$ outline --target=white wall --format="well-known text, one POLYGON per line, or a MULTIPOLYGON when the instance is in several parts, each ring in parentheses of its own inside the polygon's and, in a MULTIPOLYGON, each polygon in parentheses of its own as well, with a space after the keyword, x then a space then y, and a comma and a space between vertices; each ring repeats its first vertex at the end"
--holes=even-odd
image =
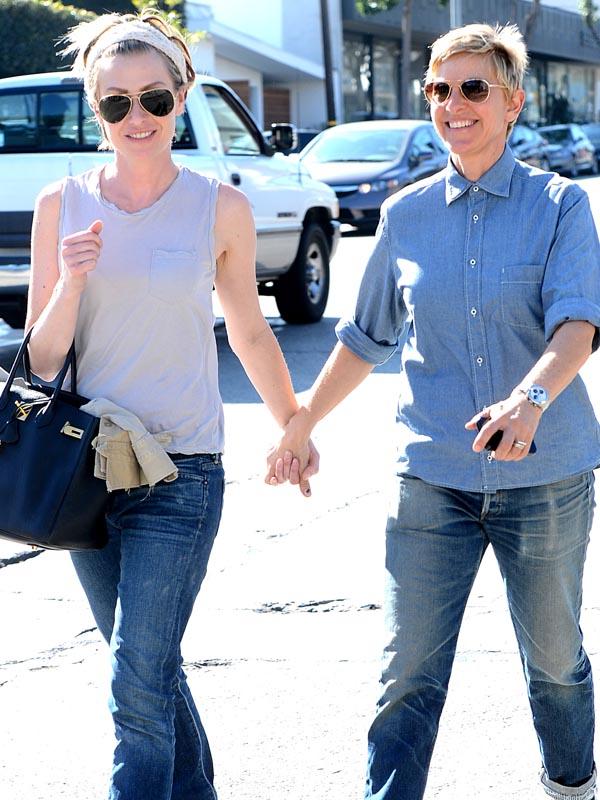
POLYGON ((320 129, 326 125, 327 116, 324 82, 316 80, 310 81, 299 81, 290 86, 290 121, 300 127, 307 128, 316 128, 320 129))
POLYGON ((265 42, 275 47, 282 48, 282 22, 283 6, 281 0, 209 0, 215 20, 223 25, 265 42))
POLYGON ((320 6, 320 0, 279 0, 283 13, 283 35, 282 48, 294 54, 317 63, 322 63, 323 57, 320 6))
POLYGON ((191 51, 193 64, 196 72, 215 76, 215 58, 214 47, 210 36, 206 36, 200 41, 192 46, 191 51))
POLYGON ((250 109, 260 128, 262 128, 264 117, 263 90, 263 78, 262 73, 240 64, 223 58, 217 55, 215 58, 215 76, 224 81, 236 80, 241 81, 248 81, 250 85, 250 109))

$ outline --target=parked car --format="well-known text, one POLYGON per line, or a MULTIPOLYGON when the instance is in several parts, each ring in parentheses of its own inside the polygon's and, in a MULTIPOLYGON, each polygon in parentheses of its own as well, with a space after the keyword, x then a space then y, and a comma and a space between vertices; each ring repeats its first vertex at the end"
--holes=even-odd
POLYGON ((594 147, 595 151, 597 165, 600 169, 600 123, 585 123, 580 126, 594 147))
POLYGON ((594 147, 583 131, 580 125, 572 123, 547 126, 542 126, 536 130, 546 139, 551 147, 548 151, 551 168, 561 173, 575 177, 582 172, 596 173, 598 169, 594 147))
POLYGON ((446 166, 448 154, 430 122, 419 120, 382 120, 347 123, 325 130, 309 143, 299 155, 299 159, 313 177, 326 182, 335 190, 340 204, 340 221, 351 224, 362 230, 373 230, 378 224, 381 205, 385 199, 403 187, 437 172, 446 166))
MULTIPOLYGON (((178 117, 173 155, 176 162, 239 187, 247 194, 254 212, 257 234, 256 278, 260 293, 274 294, 280 315, 288 322, 308 322, 318 320, 324 312, 329 286, 329 264, 339 239, 338 203, 334 192, 324 183, 310 177, 300 164, 277 151, 291 147, 293 126, 278 125, 277 148, 267 144, 247 109, 226 84, 202 74, 187 99, 185 114, 178 117)), ((112 155, 96 151, 101 135, 83 95, 82 82, 70 72, 60 72, 0 79, 0 317, 22 328, 26 303, 31 225, 35 198, 43 186, 67 175, 80 173, 105 163, 112 155)))
POLYGON ((508 143, 513 153, 516 158, 538 168, 548 171, 550 168, 550 162, 548 150, 548 142, 535 130, 523 124, 517 124, 513 128, 509 137, 508 143))

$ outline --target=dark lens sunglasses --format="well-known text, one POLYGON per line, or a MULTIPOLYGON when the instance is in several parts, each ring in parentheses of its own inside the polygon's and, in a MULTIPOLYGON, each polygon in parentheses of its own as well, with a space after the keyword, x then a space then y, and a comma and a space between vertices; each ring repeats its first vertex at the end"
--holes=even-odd
MULTIPOLYGON (((491 88, 509 88, 504 85, 498 84, 491 84, 484 79, 477 78, 473 78, 462 81, 458 84, 460 92, 464 99, 472 103, 479 104, 484 103, 489 97, 491 88)), ((430 104, 441 105, 445 104, 448 100, 455 85, 444 81, 432 81, 425 84, 423 89, 426 99, 430 104)))
POLYGON ((157 117, 164 117, 172 111, 175 105, 175 97, 169 89, 158 88, 145 91, 135 95, 118 94, 105 96, 100 99, 98 105, 99 112, 102 119, 109 123, 116 123, 122 121, 132 109, 134 99, 137 99, 141 107, 150 114, 157 117))

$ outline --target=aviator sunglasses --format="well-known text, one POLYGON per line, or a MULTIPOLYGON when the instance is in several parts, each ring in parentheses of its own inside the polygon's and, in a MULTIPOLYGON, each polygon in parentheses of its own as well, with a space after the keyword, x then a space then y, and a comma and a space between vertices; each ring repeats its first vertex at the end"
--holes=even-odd
POLYGON ((128 115, 133 105, 133 100, 137 99, 141 107, 147 112, 156 117, 163 117, 168 115, 173 109, 175 105, 175 97, 169 89, 163 88, 157 88, 144 91, 140 93, 131 95, 125 94, 115 94, 102 97, 98 103, 98 108, 101 118, 109 123, 116 123, 122 121, 128 115))
POLYGON ((484 103, 489 97, 491 88, 509 88, 504 85, 498 84, 490 84, 487 80, 479 78, 471 78, 456 84, 452 84, 446 81, 436 80, 426 83, 423 89, 426 99, 430 104, 441 105, 445 104, 448 100, 455 85, 458 85, 462 96, 466 100, 472 103, 479 104, 484 103))

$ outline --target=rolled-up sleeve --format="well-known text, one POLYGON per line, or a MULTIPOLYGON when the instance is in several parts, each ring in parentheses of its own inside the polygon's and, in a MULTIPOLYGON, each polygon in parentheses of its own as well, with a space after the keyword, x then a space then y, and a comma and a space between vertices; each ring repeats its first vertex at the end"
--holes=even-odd
POLYGON ((587 195, 578 187, 570 186, 564 197, 555 237, 546 266, 542 289, 542 296, 544 311, 545 339, 549 342, 557 328, 565 322, 573 320, 586 321, 597 327, 592 349, 597 349, 600 343, 600 246, 587 195))
POLYGON ((354 313, 351 318, 342 318, 336 327, 338 340, 360 358, 370 363, 378 365, 388 360, 397 349, 407 318, 406 310, 397 286, 392 255, 390 249, 387 231, 388 218, 385 206, 377 233, 374 249, 367 263, 358 294, 354 313))

